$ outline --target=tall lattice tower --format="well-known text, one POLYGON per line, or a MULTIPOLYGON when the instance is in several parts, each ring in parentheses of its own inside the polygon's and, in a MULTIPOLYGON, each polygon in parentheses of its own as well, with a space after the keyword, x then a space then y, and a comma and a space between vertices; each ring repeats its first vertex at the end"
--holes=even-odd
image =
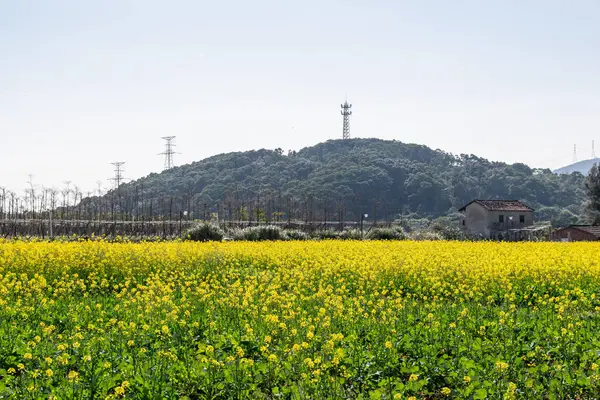
POLYGON ((342 111, 341 109, 341 114, 343 117, 343 139, 349 139, 350 137, 350 117, 352 114, 352 110, 351 112, 352 105, 347 102, 347 99, 344 104, 341 105, 342 111))
POLYGON ((115 167, 114 172, 115 174, 113 178, 109 179, 114 182, 114 187, 115 189, 119 189, 124 179, 123 174, 124 170, 123 165, 124 167, 125 162, 114 162, 110 164, 115 167))
POLYGON ((596 141, 592 140, 592 159, 596 159, 597 157, 596 158, 595 142, 596 141))
POLYGON ((575 162, 576 164, 578 160, 577 157, 577 148, 576 144, 574 144, 573 153, 573 165, 575 162))
POLYGON ((162 138, 165 142, 165 150, 163 153, 159 153, 159 155, 165 155, 164 167, 164 171, 170 169, 174 167, 174 159, 173 157, 175 153, 174 148, 175 146, 174 141, 177 136, 167 136, 162 138))

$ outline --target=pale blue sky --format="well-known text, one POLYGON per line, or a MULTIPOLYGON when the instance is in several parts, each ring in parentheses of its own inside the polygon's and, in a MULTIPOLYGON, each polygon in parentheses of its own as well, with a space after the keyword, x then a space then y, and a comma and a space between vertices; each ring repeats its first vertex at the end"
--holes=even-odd
POLYGON ((600 144, 600 2, 596 0, 397 1, 268 1, 63 1, 0 0, 0 185, 21 191, 31 172, 36 183, 59 186, 67 179, 85 188, 93 188, 99 179, 108 187, 112 161, 127 161, 126 176, 134 179, 163 168, 161 135, 177 135, 178 151, 177 164, 198 160, 218 153, 259 148, 296 149, 341 136, 339 106, 346 94, 353 105, 352 135, 420 143, 455 153, 471 153, 491 159, 554 168, 571 162, 573 143, 578 145, 580 159, 589 157, 593 138, 600 144))

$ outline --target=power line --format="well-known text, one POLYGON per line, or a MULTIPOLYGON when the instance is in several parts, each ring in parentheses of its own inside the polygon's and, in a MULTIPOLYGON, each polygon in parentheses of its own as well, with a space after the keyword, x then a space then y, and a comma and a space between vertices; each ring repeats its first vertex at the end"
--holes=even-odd
POLYGON ((341 105, 342 111, 341 110, 341 114, 343 117, 343 139, 349 139, 350 137, 350 117, 352 114, 352 110, 351 112, 352 105, 347 102, 347 99, 344 104, 341 105))
POLYGON ((168 170, 174 167, 174 154, 177 154, 174 150, 175 145, 174 142, 176 136, 166 136, 161 139, 165 140, 165 150, 163 153, 159 153, 159 155, 164 155, 165 157, 164 166, 164 170, 168 170))

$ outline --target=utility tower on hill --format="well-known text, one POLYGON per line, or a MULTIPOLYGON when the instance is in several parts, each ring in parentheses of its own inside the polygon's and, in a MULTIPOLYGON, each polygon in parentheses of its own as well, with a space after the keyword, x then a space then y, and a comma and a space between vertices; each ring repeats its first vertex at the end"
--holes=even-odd
POLYGON ((341 110, 341 114, 343 117, 343 139, 349 139, 350 137, 350 117, 352 114, 352 110, 351 112, 352 105, 347 102, 347 99, 344 104, 341 105, 342 111, 341 110))
POLYGON ((167 136, 162 138, 165 142, 165 152, 158 154, 165 156, 164 166, 164 170, 168 170, 174 167, 174 161, 173 157, 175 153, 174 148, 175 146, 174 141, 177 136, 167 136))
POLYGON ((115 177, 109 179, 114 182, 114 185, 115 189, 119 189, 120 186, 124 179, 123 174, 124 171, 123 166, 126 162, 114 162, 110 164, 116 168, 114 169, 115 177))
POLYGON ((575 143, 573 151, 573 164, 577 163, 578 159, 577 158, 577 147, 575 143))

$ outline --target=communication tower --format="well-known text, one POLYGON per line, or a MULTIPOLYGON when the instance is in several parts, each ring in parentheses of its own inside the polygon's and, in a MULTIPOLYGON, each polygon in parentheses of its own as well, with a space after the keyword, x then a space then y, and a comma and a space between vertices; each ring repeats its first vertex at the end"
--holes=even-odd
POLYGON ((343 139, 349 139, 350 137, 350 117, 352 114, 352 110, 351 112, 352 105, 347 102, 347 99, 344 104, 341 105, 341 114, 343 117, 343 139))

